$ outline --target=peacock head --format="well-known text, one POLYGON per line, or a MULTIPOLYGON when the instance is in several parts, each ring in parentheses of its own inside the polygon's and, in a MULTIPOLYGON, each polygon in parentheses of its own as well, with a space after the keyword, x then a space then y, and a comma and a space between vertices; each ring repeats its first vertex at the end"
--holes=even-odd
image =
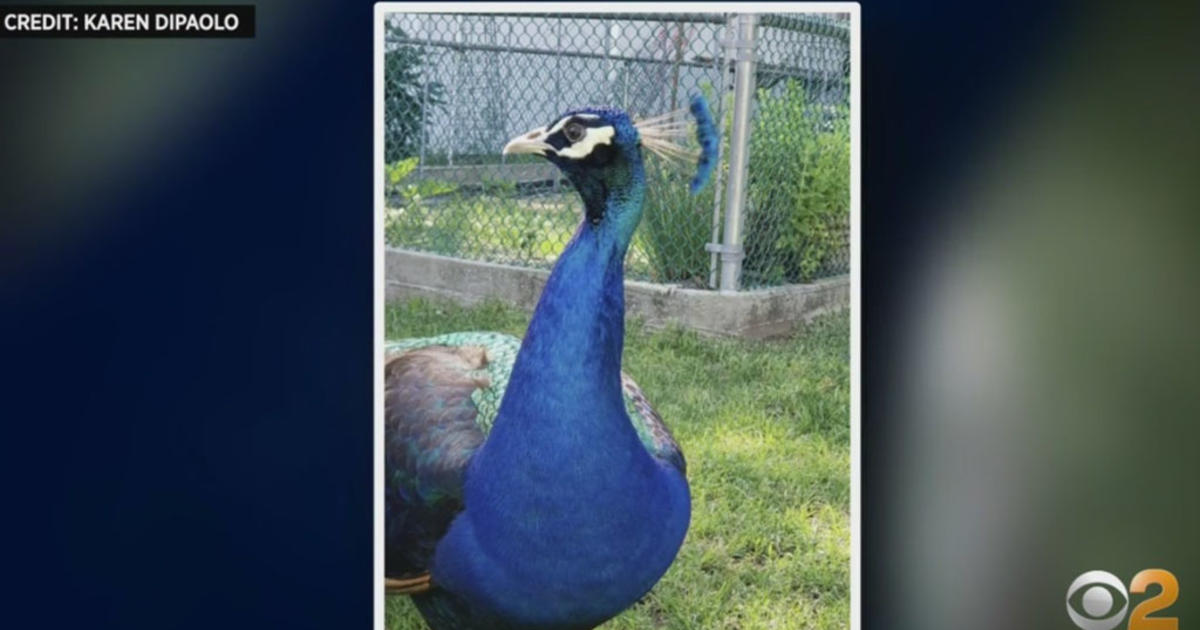
POLYGON ((692 97, 690 110, 695 119, 695 133, 700 149, 694 149, 675 142, 687 136, 692 125, 681 118, 682 110, 635 122, 622 110, 609 107, 590 107, 568 112, 543 127, 536 128, 511 140, 503 149, 503 154, 534 154, 544 157, 560 169, 571 182, 584 200, 586 222, 593 226, 615 225, 627 239, 640 218, 645 185, 642 148, 646 148, 663 158, 698 163, 697 173, 690 184, 693 194, 705 184, 716 160, 717 136, 707 104, 702 95, 692 97))

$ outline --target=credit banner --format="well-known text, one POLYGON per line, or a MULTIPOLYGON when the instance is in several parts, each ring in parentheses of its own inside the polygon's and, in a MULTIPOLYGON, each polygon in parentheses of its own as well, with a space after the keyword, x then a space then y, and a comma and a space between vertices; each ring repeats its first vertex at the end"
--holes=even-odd
POLYGON ((255 35, 255 5, 61 5, 57 6, 0 6, 0 37, 120 38, 249 38, 255 35))

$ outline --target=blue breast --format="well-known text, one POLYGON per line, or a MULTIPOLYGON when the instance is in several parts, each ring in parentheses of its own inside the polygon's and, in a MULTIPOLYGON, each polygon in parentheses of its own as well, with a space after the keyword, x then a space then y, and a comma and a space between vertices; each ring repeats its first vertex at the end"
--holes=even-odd
POLYGON ((525 338, 491 434, 469 464, 464 489, 465 509, 438 545, 432 568, 434 580, 470 603, 476 618, 496 617, 493 627, 590 628, 615 615, 646 593, 668 568, 682 543, 691 513, 688 486, 680 471, 650 456, 627 416, 621 392, 620 371, 624 321, 621 243, 585 223, 570 244, 548 282, 525 338))

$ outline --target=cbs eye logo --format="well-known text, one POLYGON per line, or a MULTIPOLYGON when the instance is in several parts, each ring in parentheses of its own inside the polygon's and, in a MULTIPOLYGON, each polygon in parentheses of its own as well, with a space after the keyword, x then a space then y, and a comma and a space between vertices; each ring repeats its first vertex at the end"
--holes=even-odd
POLYGON ((1072 582, 1067 591, 1066 602, 1067 612, 1071 620, 1082 630, 1113 630, 1124 620, 1129 604, 1129 595, 1146 593, 1148 585, 1157 584, 1161 589, 1158 594, 1139 603, 1129 616, 1127 630, 1178 630, 1178 617, 1149 617, 1149 615, 1166 609, 1176 601, 1179 593, 1178 581, 1171 572, 1160 569, 1148 569, 1140 572, 1130 581, 1128 592, 1121 580, 1110 572, 1095 570, 1083 573, 1072 582))

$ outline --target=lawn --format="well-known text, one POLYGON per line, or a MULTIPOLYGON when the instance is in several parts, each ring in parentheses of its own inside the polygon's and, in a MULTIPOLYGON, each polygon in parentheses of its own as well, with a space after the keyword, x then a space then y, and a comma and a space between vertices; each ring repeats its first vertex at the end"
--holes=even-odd
MULTIPOLYGON (((570 191, 529 196, 518 196, 514 194, 448 195, 438 200, 414 202, 404 206, 391 202, 385 209, 385 240, 389 245, 463 258, 549 269, 562 251, 580 222, 579 197, 570 191)), ((647 279, 651 274, 650 261, 642 237, 636 234, 626 262, 627 275, 631 278, 647 279)), ((700 243, 699 248, 706 261, 708 256, 700 243)))
MULTIPOLYGON (((624 368, 637 380, 671 429, 686 455, 693 502, 692 525, 678 557, 666 575, 642 601, 603 626, 604 630, 662 628, 682 630, 738 629, 845 628, 849 626, 850 475, 849 414, 849 321, 845 313, 820 318, 786 340, 766 342, 705 339, 685 330, 649 331, 635 321, 628 324, 624 368)), ((521 336, 528 322, 528 315, 495 303, 469 308, 417 300, 387 307, 386 333, 389 339, 437 334, 461 330, 497 330, 521 336)), ((386 622, 388 630, 415 630, 426 628, 406 597, 388 597, 386 622)))

